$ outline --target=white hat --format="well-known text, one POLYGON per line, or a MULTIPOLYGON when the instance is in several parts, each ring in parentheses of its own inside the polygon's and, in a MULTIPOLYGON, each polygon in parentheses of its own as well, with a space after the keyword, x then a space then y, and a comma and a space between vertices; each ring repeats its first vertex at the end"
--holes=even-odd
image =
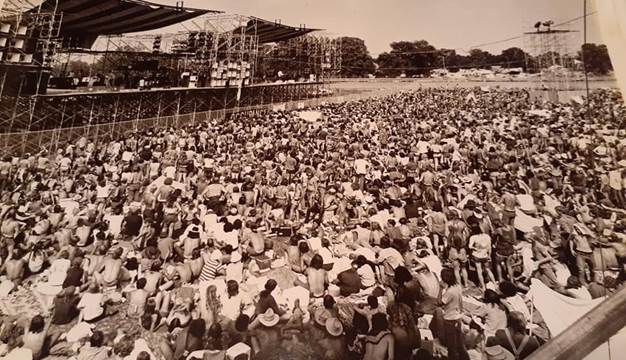
POLYGON ((278 315, 274 313, 274 311, 270 308, 268 308, 264 314, 259 315, 259 322, 263 325, 267 327, 272 327, 278 324, 278 323, 280 319, 278 315))
POLYGON ((336 337, 341 335, 343 332, 343 326, 341 322, 335 317, 333 317, 327 319, 325 325, 327 332, 331 335, 336 337))

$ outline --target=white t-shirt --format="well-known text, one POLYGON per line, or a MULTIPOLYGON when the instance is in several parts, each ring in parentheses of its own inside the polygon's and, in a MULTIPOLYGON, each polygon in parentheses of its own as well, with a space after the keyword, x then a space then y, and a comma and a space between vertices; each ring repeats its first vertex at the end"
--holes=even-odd
POLYGON ((364 265, 357 269, 358 276, 359 275, 361 280, 361 284, 366 288, 376 285, 376 281, 374 272, 371 267, 372 266, 366 265, 364 265))
POLYGON ((110 193, 110 186, 108 185, 104 185, 106 186, 97 186, 96 189, 97 198, 103 199, 108 197, 110 193))
POLYGON ((318 254, 322 257, 323 261, 323 264, 329 264, 333 263, 333 256, 331 252, 328 248, 325 247, 321 247, 318 252, 318 254))
MULTIPOLYGON (((221 314, 227 318, 235 321, 242 312, 241 310, 241 305, 246 303, 244 296, 240 293, 230 298, 229 299, 227 294, 223 294, 219 297, 222 304, 221 314)), ((247 313, 249 311, 243 311, 243 313, 247 313)))
POLYGON ((123 215, 106 215, 102 218, 109 222, 109 227, 108 229, 110 233, 116 237, 121 233, 121 226, 124 218, 123 215))
POLYGON ((164 173, 165 177, 168 177, 173 179, 175 177, 176 169, 174 166, 169 166, 164 169, 164 173))
POLYGON ((363 159, 356 159, 354 163, 354 167, 357 174, 363 175, 367 174, 369 163, 367 160, 363 159))
POLYGON ((215 230, 215 226, 218 222, 218 218, 216 214, 214 213, 208 213, 208 214, 204 216, 203 220, 204 226, 204 228, 207 233, 208 234, 212 234, 215 230))
POLYGON ((226 267, 226 271, 225 278, 226 276, 226 281, 232 280, 236 281, 240 284, 243 280, 243 264, 240 260, 239 262, 233 263, 229 263, 226 267))
POLYGON ((390 247, 380 250, 379 254, 379 258, 380 262, 385 262, 391 269, 395 270, 399 266, 404 264, 404 259, 400 253, 395 249, 390 247))
POLYGON ((133 154, 132 152, 126 151, 122 153, 122 160, 126 162, 130 162, 132 160, 133 154))
POLYGON ((71 160, 69 158, 65 157, 60 160, 60 167, 63 169, 67 169, 71 167, 71 160))

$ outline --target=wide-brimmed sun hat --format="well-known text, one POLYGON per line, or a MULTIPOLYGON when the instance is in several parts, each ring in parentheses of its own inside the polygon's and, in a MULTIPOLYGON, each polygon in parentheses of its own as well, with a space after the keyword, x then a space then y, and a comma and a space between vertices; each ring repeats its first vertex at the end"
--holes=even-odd
POLYGON ((267 327, 272 327, 279 323, 280 317, 270 308, 268 308, 265 313, 259 315, 259 322, 263 325, 267 327))
POLYGON ((328 318, 326 321, 325 327, 327 331, 331 336, 335 336, 335 337, 339 336, 343 334, 343 326, 339 319, 332 317, 333 318, 328 318))
POLYGON ((326 325, 327 320, 333 317, 331 313, 328 309, 324 308, 319 308, 321 309, 316 310, 314 314, 314 321, 320 326, 325 327, 326 325))

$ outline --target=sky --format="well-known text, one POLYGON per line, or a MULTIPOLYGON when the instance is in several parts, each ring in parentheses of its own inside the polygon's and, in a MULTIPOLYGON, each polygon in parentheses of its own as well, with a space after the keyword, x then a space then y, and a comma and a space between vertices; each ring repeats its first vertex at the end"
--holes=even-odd
MULTIPOLYGON (((458 53, 465 53, 474 46, 519 36, 525 31, 532 31, 534 22, 549 20, 559 23, 583 16, 583 0, 370 0, 185 0, 185 6, 225 11, 231 14, 251 15, 270 20, 280 19, 282 23, 297 26, 304 24, 308 27, 324 29, 330 36, 354 36, 364 39, 371 54, 375 56, 390 49, 389 44, 394 41, 409 40, 426 40, 437 48, 457 49, 458 53)), ((588 42, 601 43, 597 14, 588 16, 588 42)), ((479 47, 497 54, 502 50, 513 46, 524 47, 524 38, 479 47)), ((580 32, 570 37, 575 46, 582 44, 583 20, 579 19, 563 27, 580 32)), ((596 11, 592 0, 587 0, 588 14, 596 11)), ((159 3, 175 5, 177 0, 151 0, 159 3)))

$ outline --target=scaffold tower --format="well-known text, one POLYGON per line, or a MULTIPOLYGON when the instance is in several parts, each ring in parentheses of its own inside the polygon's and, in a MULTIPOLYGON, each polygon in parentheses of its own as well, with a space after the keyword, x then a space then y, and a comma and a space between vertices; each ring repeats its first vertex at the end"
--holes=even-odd
POLYGON ((529 31, 524 33, 524 50, 530 56, 526 59, 528 71, 535 74, 538 83, 537 87, 545 89, 556 90, 571 90, 574 82, 582 75, 576 70, 580 70, 582 64, 577 58, 576 36, 578 32, 562 27, 556 29, 552 28, 553 21, 540 21, 535 24, 535 31, 529 31))

